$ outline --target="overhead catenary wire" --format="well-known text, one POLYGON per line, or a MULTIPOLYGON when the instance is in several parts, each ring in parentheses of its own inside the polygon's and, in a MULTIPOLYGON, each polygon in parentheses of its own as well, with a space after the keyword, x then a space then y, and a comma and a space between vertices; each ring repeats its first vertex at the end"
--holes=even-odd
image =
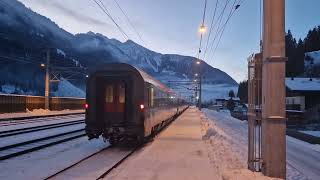
POLYGON ((206 53, 208 47, 209 41, 213 27, 213 25, 215 18, 218 5, 219 1, 220 0, 216 0, 215 6, 212 19, 211 20, 210 28, 209 33, 207 37, 206 46, 204 53, 204 57, 206 53))
MULTIPOLYGON (((202 20, 202 25, 201 23, 202 28, 204 28, 204 24, 206 15, 207 1, 208 0, 205 0, 204 8, 202 20)), ((200 39, 199 47, 198 56, 198 60, 200 57, 202 43, 203 35, 201 32, 200 39)))
POLYGON ((213 57, 214 56, 217 49, 221 41, 221 39, 224 33, 226 27, 231 18, 239 7, 242 5, 245 0, 239 0, 237 4, 236 2, 238 1, 234 0, 236 1, 233 4, 232 9, 231 9, 228 17, 227 18, 227 19, 223 25, 220 29, 217 34, 217 38, 219 36, 219 39, 211 57, 213 57), (220 36, 218 35, 220 34, 220 36))
POLYGON ((115 20, 110 13, 104 4, 101 0, 98 0, 100 2, 96 2, 98 1, 96 0, 92 0, 93 2, 99 6, 99 7, 103 12, 103 13, 107 15, 109 19, 113 22, 120 32, 124 38, 126 40, 130 39, 129 37, 125 32, 115 20))
POLYGON ((142 36, 134 25, 125 11, 120 5, 117 1, 118 0, 113 0, 122 13, 125 17, 129 24, 132 28, 142 43, 145 43, 142 37, 142 36))
MULTIPOLYGON (((225 3, 225 4, 222 11, 221 12, 216 22, 216 23, 212 26, 217 27, 216 30, 216 32, 213 39, 210 43, 210 49, 209 47, 210 51, 214 45, 215 40, 216 42, 216 37, 217 39, 219 32, 220 34, 220 29, 221 23, 223 19, 224 15, 229 3, 230 3, 231 0, 227 0, 225 3)), ((204 54, 204 58, 203 56, 204 60, 206 57, 207 49, 204 54)), ((209 39, 208 40, 209 42, 209 39)))

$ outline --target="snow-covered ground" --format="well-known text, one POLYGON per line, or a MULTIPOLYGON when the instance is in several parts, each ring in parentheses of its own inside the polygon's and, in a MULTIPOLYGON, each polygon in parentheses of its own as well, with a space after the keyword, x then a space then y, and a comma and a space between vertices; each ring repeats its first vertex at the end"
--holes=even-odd
POLYGON ((320 137, 320 131, 300 131, 306 134, 312 135, 313 136, 320 137))
POLYGON ((85 96, 85 92, 71 83, 67 80, 63 78, 61 78, 58 85, 58 90, 55 92, 53 92, 54 96, 59 97, 77 97, 84 98, 85 96))
POLYGON ((83 137, 78 139, 57 145, 37 151, 11 159, 0 161, 0 179, 13 180, 28 179, 37 180, 41 180, 69 166, 90 155, 110 145, 104 142, 100 139, 95 139, 88 142, 87 137, 83 137))
POLYGON ((165 130, 150 143, 130 157, 124 162, 104 178, 110 180, 126 180, 130 179, 145 180, 157 179, 188 180, 193 180, 220 179, 212 166, 219 163, 217 162, 211 162, 208 156, 208 152, 206 148, 206 145, 202 139, 202 135, 203 135, 200 123, 200 112, 193 107, 185 112, 165 130))
MULTIPOLYGON (((157 179, 194 180, 225 179, 249 180, 258 179, 273 179, 264 176, 260 173, 254 173, 246 169, 247 165, 246 162, 245 141, 245 137, 241 136, 241 130, 229 133, 237 125, 223 120, 219 121, 219 125, 214 122, 214 119, 209 120, 203 113, 194 108, 190 108, 157 137, 154 140, 154 141, 132 156, 126 161, 110 173, 105 179, 119 180, 136 179, 142 180, 157 179), (234 139, 236 136, 241 138, 234 139)), ((242 123, 241 121, 236 121, 242 123)))
POLYGON ((0 114, 0 120, 3 119, 19 117, 26 117, 39 116, 56 115, 63 115, 73 113, 84 113, 84 110, 68 110, 68 109, 60 111, 53 111, 41 109, 36 109, 34 110, 21 113, 4 113, 0 114))
POLYGON ((57 116, 53 117, 44 117, 32 119, 22 120, 2 121, 0 121, 0 131, 4 131, 18 129, 33 127, 61 123, 76 121, 85 119, 83 114, 78 114, 76 115, 57 116))
POLYGON ((22 134, 0 138, 0 147, 2 147, 15 144, 40 138, 42 138, 59 134, 72 131, 84 129, 85 125, 84 122, 83 124, 79 124, 57 128, 50 129, 39 131, 22 134))
MULTIPOLYGON (((221 163, 223 168, 222 169, 228 170, 233 167, 236 167, 242 169, 247 169, 247 146, 248 142, 247 137, 247 122, 238 120, 225 113, 216 112, 216 111, 205 109, 203 111, 209 119, 208 124, 210 130, 214 135, 210 137, 210 144, 213 145, 212 152, 219 162, 226 162, 231 161, 227 159, 229 158, 228 153, 232 154, 232 157, 236 163, 228 163, 224 165, 221 163)), ((320 145, 313 145, 287 136, 287 179, 317 179, 320 175, 320 145)))

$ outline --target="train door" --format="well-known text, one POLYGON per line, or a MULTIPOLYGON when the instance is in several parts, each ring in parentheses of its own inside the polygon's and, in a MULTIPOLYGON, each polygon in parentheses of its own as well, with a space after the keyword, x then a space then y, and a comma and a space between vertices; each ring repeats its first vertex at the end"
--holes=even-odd
POLYGON ((105 119, 108 123, 113 124, 121 124, 125 121, 126 93, 126 86, 124 82, 112 81, 111 82, 107 82, 105 88, 105 100, 104 109, 105 119))

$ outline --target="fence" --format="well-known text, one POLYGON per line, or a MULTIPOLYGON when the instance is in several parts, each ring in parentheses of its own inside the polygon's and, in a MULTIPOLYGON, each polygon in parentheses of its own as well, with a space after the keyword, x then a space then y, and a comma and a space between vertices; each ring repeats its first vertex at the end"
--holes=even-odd
MULTIPOLYGON (((41 96, 34 96, 12 95, 0 95, 0 113, 7 113, 22 112, 26 112, 26 110, 43 109, 45 108, 45 97, 41 96)), ((68 109, 73 110, 84 109, 83 105, 85 104, 85 99, 83 98, 73 98, 55 97, 51 97, 49 103, 50 110, 61 110, 68 109)))

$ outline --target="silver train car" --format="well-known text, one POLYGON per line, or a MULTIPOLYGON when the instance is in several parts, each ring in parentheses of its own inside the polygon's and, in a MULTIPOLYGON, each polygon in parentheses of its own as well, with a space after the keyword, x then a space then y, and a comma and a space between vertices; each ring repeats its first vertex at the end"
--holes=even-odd
POLYGON ((85 126, 86 133, 89 139, 96 138, 100 136, 108 140, 111 144, 115 144, 119 142, 133 141, 137 143, 142 143, 147 137, 151 137, 164 126, 168 124, 173 118, 185 110, 188 106, 185 100, 179 96, 170 89, 143 71, 130 65, 122 63, 112 63, 92 73, 87 81, 86 102, 85 106, 86 108, 85 126))

